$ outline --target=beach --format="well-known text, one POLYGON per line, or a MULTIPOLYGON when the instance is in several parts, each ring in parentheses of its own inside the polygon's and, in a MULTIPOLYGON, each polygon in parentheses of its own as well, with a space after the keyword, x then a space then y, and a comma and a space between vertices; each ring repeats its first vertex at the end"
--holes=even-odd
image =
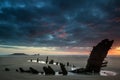
MULTIPOLYGON (((108 80, 120 80, 120 64, 119 66, 120 62, 120 56, 109 56, 107 57, 108 63, 107 67, 102 68, 102 70, 106 70, 115 72, 118 74, 114 76, 108 75, 110 76, 93 75, 95 74, 89 75, 82 74, 68 75, 65 76, 61 75, 40 75, 36 74, 26 73, 17 72, 16 69, 19 69, 17 68, 21 67, 26 70, 30 68, 28 67, 32 67, 40 72, 43 72, 43 66, 48 66, 48 65, 52 67, 56 72, 59 71, 60 71, 60 67, 56 65, 50 64, 45 64, 30 62, 27 61, 31 59, 33 60, 37 59, 38 57, 40 61, 45 61, 47 56, 47 55, 32 56, 28 55, 30 56, 14 56, 8 55, 10 56, 0 56, 0 76, 1 80, 103 80, 101 79, 108 80), (9 71, 5 71, 5 68, 9 68, 11 70, 9 71)), ((86 64, 87 64, 87 60, 89 56, 83 55, 48 55, 49 59, 47 60, 49 60, 53 59, 55 63, 56 62, 61 62, 65 64, 66 65, 68 61, 70 64, 70 66, 74 66, 73 65, 77 67, 84 68, 85 68, 86 64)), ((66 67, 67 70, 70 70, 70 67, 66 67)))

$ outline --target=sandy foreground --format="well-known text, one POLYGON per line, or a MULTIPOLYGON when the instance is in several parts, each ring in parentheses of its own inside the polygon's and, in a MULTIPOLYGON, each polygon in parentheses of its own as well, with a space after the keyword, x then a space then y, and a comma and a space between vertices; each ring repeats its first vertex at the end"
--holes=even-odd
MULTIPOLYGON (((47 56, 1 56, 0 59, 0 80, 104 80, 102 79, 107 80, 120 80, 120 56, 108 56, 107 61, 108 59, 108 63, 109 62, 107 67, 102 69, 107 70, 108 70, 116 72, 118 74, 115 76, 108 76, 92 75, 85 75, 81 74, 77 75, 69 75, 65 76, 59 75, 53 76, 37 75, 28 73, 24 73, 16 72, 16 68, 17 70, 20 66, 21 67, 27 70, 28 69, 30 68, 28 67, 32 67, 36 69, 41 72, 42 70, 43 72, 43 66, 47 66, 48 64, 44 64, 28 62, 26 61, 30 59, 35 59, 39 58, 39 60, 44 61, 45 61, 45 60, 47 56), (8 68, 11 70, 7 72, 3 69, 8 68)), ((85 67, 85 66, 87 62, 88 56, 48 56, 50 61, 52 59, 56 62, 61 62, 65 64, 68 62, 71 64, 69 65, 74 65, 78 67, 85 67)), ((58 66, 49 64, 55 71, 60 71, 60 67, 58 66)), ((69 69, 69 67, 65 67, 67 68, 68 71, 69 69)))

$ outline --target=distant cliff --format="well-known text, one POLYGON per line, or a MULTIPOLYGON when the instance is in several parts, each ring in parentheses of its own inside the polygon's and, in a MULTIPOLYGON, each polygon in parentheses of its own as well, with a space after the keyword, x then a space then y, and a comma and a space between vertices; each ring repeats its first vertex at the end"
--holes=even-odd
POLYGON ((20 56, 24 55, 28 55, 24 53, 14 53, 10 55, 22 55, 20 56))

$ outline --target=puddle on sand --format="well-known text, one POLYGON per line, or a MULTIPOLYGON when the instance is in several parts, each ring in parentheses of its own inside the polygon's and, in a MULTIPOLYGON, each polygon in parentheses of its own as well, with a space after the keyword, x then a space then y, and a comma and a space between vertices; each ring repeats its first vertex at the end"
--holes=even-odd
MULTIPOLYGON (((73 72, 68 72, 67 76, 68 75, 69 76, 70 75, 74 75, 72 76, 77 75, 78 75, 80 74, 71 73, 73 72)), ((60 76, 58 75, 63 75, 58 73, 60 72, 56 72, 55 75, 60 76)))
POLYGON ((37 62, 37 60, 28 60, 28 62, 32 62, 36 63, 46 64, 46 62, 44 61, 39 61, 37 62))
MULTIPOLYGON (((112 71, 105 70, 101 70, 100 72, 100 76, 116 76, 118 74, 116 72, 112 71)), ((36 63, 46 64, 46 62, 44 61, 39 61, 37 62, 37 60, 29 60, 26 62, 32 62, 36 63)), ((75 73, 69 72, 68 72, 68 75, 80 75, 75 73)), ((78 67, 71 67, 71 70, 74 70, 80 68, 78 67)), ((60 72, 56 72, 55 75, 63 75, 58 73, 60 72)), ((44 74, 38 73, 40 74, 38 75, 46 75, 44 74)), ((54 61, 53 65, 57 65, 56 64, 54 61)), ((58 65, 59 65, 59 64, 58 63, 58 65)))
MULTIPOLYGON (((72 75, 78 75, 80 74, 71 73, 73 72, 68 72, 67 76, 72 75)), ((62 76, 64 74, 59 74, 59 72, 55 72, 55 76, 62 76)), ((38 75, 45 75, 45 73, 41 74, 40 72, 38 75)))
MULTIPOLYGON (((100 76, 116 76, 117 74, 118 73, 111 71, 103 70, 100 72, 100 76)), ((76 75, 80 75, 80 74, 69 72, 68 72, 67 76, 71 76, 69 75, 73 76, 76 75)), ((55 76, 61 76, 63 75, 58 73, 60 72, 55 72, 55 76)), ((37 75, 46 75, 44 74, 38 73, 40 74, 37 75)), ((93 74, 92 74, 90 75, 95 75, 93 74)))
POLYGON ((116 72, 112 71, 105 70, 101 70, 100 73, 101 76, 116 76, 118 74, 116 72))
POLYGON ((79 67, 71 67, 71 70, 75 70, 81 68, 79 67))
MULTIPOLYGON (((29 60, 26 62, 32 62, 36 63, 46 64, 46 62, 44 61, 39 61, 37 62, 37 60, 29 60)), ((59 63, 55 63, 54 61, 53 65, 61 65, 59 63)))

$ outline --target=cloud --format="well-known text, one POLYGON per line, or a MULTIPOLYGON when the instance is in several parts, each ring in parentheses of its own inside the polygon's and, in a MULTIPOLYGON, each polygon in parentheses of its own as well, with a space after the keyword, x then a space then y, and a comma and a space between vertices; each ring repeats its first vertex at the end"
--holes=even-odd
POLYGON ((0 3, 0 44, 4 45, 8 45, 29 46, 54 46, 58 47, 67 46, 93 46, 102 39, 107 38, 116 40, 116 43, 120 43, 119 41, 120 33, 119 34, 120 29, 119 24, 120 26, 119 20, 120 14, 119 7, 120 1, 116 0, 91 0, 93 1, 87 0, 68 0, 70 1, 64 0, 31 0, 27 1, 23 0, 2 0, 0 3))

